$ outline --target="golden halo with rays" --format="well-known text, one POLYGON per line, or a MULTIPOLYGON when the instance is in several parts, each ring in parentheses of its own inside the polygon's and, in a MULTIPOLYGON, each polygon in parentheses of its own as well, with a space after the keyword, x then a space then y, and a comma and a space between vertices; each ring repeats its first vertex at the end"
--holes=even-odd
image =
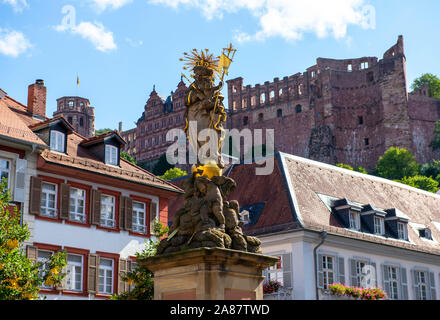
POLYGON ((193 49, 190 53, 184 52, 184 58, 178 59, 185 62, 185 66, 182 68, 185 70, 191 69, 192 71, 195 67, 200 66, 205 67, 211 70, 215 73, 220 74, 220 71, 218 67, 219 57, 215 57, 211 52, 210 54, 208 49, 198 51, 197 49, 193 49))

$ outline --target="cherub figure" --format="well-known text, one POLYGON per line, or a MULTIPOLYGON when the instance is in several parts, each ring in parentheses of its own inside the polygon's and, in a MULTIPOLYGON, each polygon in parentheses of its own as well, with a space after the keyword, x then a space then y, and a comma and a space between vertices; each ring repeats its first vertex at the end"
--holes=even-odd
POLYGON ((206 177, 202 176, 195 179, 195 196, 202 198, 206 201, 200 210, 204 212, 203 215, 207 212, 212 212, 217 220, 219 224, 219 229, 225 232, 225 218, 223 214, 223 200, 222 195, 218 186, 206 177))

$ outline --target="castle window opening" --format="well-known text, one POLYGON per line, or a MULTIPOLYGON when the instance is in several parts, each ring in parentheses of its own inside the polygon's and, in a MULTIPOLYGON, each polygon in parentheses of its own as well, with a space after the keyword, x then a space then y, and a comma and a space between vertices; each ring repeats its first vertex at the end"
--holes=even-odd
POLYGON ((280 98, 283 94, 283 89, 281 89, 283 88, 279 89, 279 96, 280 98))
POLYGON ((370 144, 370 142, 368 138, 366 138, 364 139, 365 145, 365 146, 369 146, 370 144))
POLYGON ((348 63, 347 70, 348 72, 352 72, 353 68, 351 62, 349 65, 348 63))
POLYGON ((265 104, 266 102, 266 95, 265 93, 261 93, 260 98, 260 104, 265 104))
POLYGON ((69 107, 73 107, 74 106, 74 102, 73 101, 69 101, 68 103, 69 107))
POLYGON ((233 101, 233 110, 236 110, 236 101, 233 101))
POLYGON ((80 127, 83 127, 84 125, 84 120, 81 116, 80 121, 80 127))
POLYGON ((359 115, 358 120, 359 125, 363 125, 364 123, 364 121, 363 116, 360 116, 359 115))
POLYGON ((298 114, 302 112, 302 107, 299 103, 297 106, 296 104, 296 113, 298 114))
POLYGON ((302 85, 298 85, 297 87, 298 93, 298 95, 302 95, 302 85))
POLYGON ((243 125, 248 125, 248 117, 246 116, 244 117, 243 118, 243 125))
POLYGON ((277 117, 280 118, 283 116, 282 113, 282 109, 278 109, 277 112, 277 117))
POLYGON ((255 106, 256 104, 256 98, 257 97, 253 96, 251 98, 251 106, 255 106))
POLYGON ((316 72, 315 71, 311 71, 311 77, 314 78, 315 78, 316 74, 316 72))
POLYGON ((361 65, 361 70, 368 69, 369 68, 369 64, 366 60, 365 62, 362 62, 361 65))
POLYGON ((258 117, 258 121, 260 121, 260 122, 264 120, 264 116, 263 113, 259 113, 258 117))
POLYGON ((374 80, 374 73, 372 72, 368 72, 367 75, 367 82, 373 82, 374 80))
POLYGON ((242 99, 242 108, 246 108, 247 106, 247 99, 243 98, 245 99, 242 99))
POLYGON ((275 97, 275 93, 274 90, 271 90, 270 93, 270 101, 273 101, 275 97))

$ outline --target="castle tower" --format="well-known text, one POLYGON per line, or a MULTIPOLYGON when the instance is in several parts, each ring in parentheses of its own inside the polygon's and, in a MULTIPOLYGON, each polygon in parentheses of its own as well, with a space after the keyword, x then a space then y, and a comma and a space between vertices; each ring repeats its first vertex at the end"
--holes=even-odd
POLYGON ((94 107, 90 107, 90 101, 86 98, 70 96, 71 97, 64 97, 57 99, 57 111, 53 113, 53 117, 61 115, 73 126, 76 132, 85 137, 89 137, 94 136, 95 128, 94 124, 95 120, 94 111, 94 107))

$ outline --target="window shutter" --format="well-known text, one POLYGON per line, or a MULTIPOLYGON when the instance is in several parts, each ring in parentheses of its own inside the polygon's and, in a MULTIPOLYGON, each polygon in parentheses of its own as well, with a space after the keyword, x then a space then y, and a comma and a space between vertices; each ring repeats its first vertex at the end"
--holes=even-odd
POLYGON ((100 224, 101 206, 101 192, 98 190, 92 189, 91 192, 91 206, 90 223, 94 225, 98 225, 100 224))
POLYGON ((418 289, 418 280, 416 272, 416 270, 412 270, 411 272, 412 276, 413 286, 415 300, 419 300, 421 299, 419 290, 418 289))
POLYGON ((338 277, 339 283, 344 284, 345 284, 345 269, 344 258, 342 257, 338 257, 338 277))
POLYGON ((149 214, 150 218, 149 224, 150 223, 149 227, 150 229, 150 234, 153 234, 154 232, 154 226, 156 215, 157 208, 157 204, 155 202, 151 202, 150 206, 150 210, 149 214))
POLYGON ((30 215, 31 214, 36 215, 40 215, 41 207, 41 203, 42 183, 42 179, 41 179, 37 177, 33 176, 31 177, 30 188, 29 210, 30 215))
POLYGON ((37 263, 38 261, 38 248, 34 246, 28 245, 26 247, 26 257, 32 261, 33 263, 37 263))
MULTIPOLYGON (((67 286, 66 280, 67 276, 61 281, 61 283, 59 285, 55 286, 55 289, 60 291, 64 290, 67 286)), ((62 273, 67 274, 68 270, 70 270, 70 274, 72 278, 70 279, 73 279, 73 270, 71 269, 75 268, 71 265, 67 265, 62 268, 62 273)))
POLYGON ((125 228, 125 222, 126 204, 126 197, 122 196, 120 197, 119 206, 119 228, 122 230, 126 229, 125 228))
MULTIPOLYGON (((127 266, 127 272, 131 272, 132 270, 132 261, 130 260, 126 260, 127 266)), ((125 283, 125 292, 127 292, 131 291, 132 287, 133 286, 126 282, 125 283)))
POLYGON ((13 200, 16 202, 24 203, 25 201, 25 191, 26 193, 25 184, 25 179, 27 171, 27 160, 23 159, 17 159, 16 162, 15 181, 14 192, 14 196, 13 200))
POLYGON ((96 294, 98 292, 99 288, 99 255, 93 254, 89 254, 88 259, 88 273, 87 286, 88 292, 92 294, 96 294))
POLYGON ((436 292, 435 277, 433 272, 429 272, 429 278, 430 292, 431 294, 430 299, 432 300, 436 300, 436 292))
POLYGON ((407 273, 405 268, 400 268, 401 278, 401 300, 408 300, 408 288, 407 273))
POLYGON ((292 254, 290 253, 286 254, 283 254, 282 257, 283 280, 283 286, 286 288, 291 288, 292 286, 292 262, 291 264, 292 254))
POLYGON ((351 286, 353 286, 357 287, 361 284, 358 284, 357 278, 356 267, 356 260, 352 259, 350 259, 350 270, 351 286))
POLYGON ((125 203, 125 230, 131 231, 132 230, 133 218, 133 201, 132 199, 127 197, 125 203))
POLYGON ((65 220, 69 218, 70 204, 70 185, 62 183, 61 182, 60 189, 61 197, 61 201, 60 208, 61 206, 60 214, 60 218, 65 220))
POLYGON ((127 271, 127 260, 123 259, 119 259, 119 263, 118 282, 118 294, 121 294, 126 292, 126 283, 127 282, 123 281, 123 275, 124 277, 127 271))
POLYGON ((324 284, 322 262, 322 254, 318 254, 317 262, 318 274, 318 288, 324 288, 324 284))
POLYGON ((391 295, 391 293, 390 282, 388 269, 386 265, 382 265, 382 270, 383 282, 383 286, 385 291, 389 298, 391 295))

